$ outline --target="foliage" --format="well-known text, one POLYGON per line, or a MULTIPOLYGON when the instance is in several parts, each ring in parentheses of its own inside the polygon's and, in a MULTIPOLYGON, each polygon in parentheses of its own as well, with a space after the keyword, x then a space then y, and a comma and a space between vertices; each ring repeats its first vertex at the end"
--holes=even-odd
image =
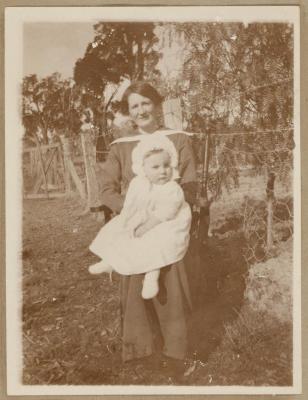
POLYGON ((73 89, 68 81, 61 81, 59 75, 55 74, 39 81, 35 75, 25 78, 23 86, 23 119, 27 132, 39 131, 46 142, 48 130, 58 129, 77 133, 84 109, 91 109, 92 122, 104 136, 108 136, 108 118, 112 119, 117 106, 116 95, 123 80, 147 79, 154 83, 167 97, 177 97, 181 99, 184 117, 188 123, 187 130, 199 133, 195 144, 200 164, 204 158, 204 133, 211 133, 208 189, 214 199, 221 195, 222 187, 237 184, 239 169, 252 167, 259 171, 274 171, 277 175, 286 176, 292 167, 293 133, 293 94, 292 87, 293 65, 293 33, 291 25, 275 23, 260 24, 226 23, 169 23, 100 22, 94 26, 94 39, 88 45, 82 58, 77 60, 74 71, 75 84, 73 89), (167 76, 160 75, 158 60, 168 52, 171 42, 177 43, 183 63, 179 71, 167 76), (112 87, 112 92, 107 96, 104 89, 112 87), (242 131, 242 136, 233 134, 242 131))
POLYGON ((35 135, 45 143, 48 143, 48 136, 54 132, 61 133, 68 135, 78 133, 81 124, 82 100, 82 94, 80 89, 69 80, 62 80, 59 74, 55 73, 45 78, 40 79, 35 75, 27 76, 23 79, 22 90, 23 99, 22 110, 23 123, 26 131, 26 135, 32 136, 35 135))
POLYGON ((226 127, 231 124, 238 128, 251 126, 262 129, 274 129, 281 126, 286 127, 292 123, 292 86, 289 81, 284 85, 276 85, 276 82, 291 80, 293 69, 293 44, 292 27, 286 24, 260 24, 256 23, 245 25, 241 23, 185 23, 176 25, 177 32, 185 35, 185 46, 186 58, 184 62, 182 75, 184 79, 180 90, 185 93, 188 112, 197 112, 201 114, 210 114, 214 120, 220 119, 226 127))
POLYGON ((292 165, 293 133, 293 88, 292 84, 293 68, 293 33, 291 25, 275 23, 262 24, 258 23, 247 24, 239 23, 172 23, 170 29, 182 38, 182 48, 185 55, 182 71, 176 80, 168 81, 168 89, 176 96, 181 96, 185 116, 188 122, 188 130, 201 133, 198 140, 199 156, 202 160, 202 143, 204 139, 202 133, 211 132, 210 190, 215 198, 220 195, 222 186, 232 179, 235 185, 238 179, 238 170, 244 166, 251 166, 257 169, 266 167, 268 171, 273 171, 277 174, 285 174, 292 165), (234 132, 243 132, 243 135, 226 135, 234 132), (224 132, 223 136, 215 135, 224 132))
POLYGON ((119 83, 123 77, 131 80, 142 79, 146 79, 148 74, 155 72, 155 66, 159 58, 159 53, 153 49, 158 40, 154 32, 155 25, 150 23, 114 22, 110 23, 100 22, 94 26, 95 36, 93 41, 88 44, 84 57, 76 61, 74 72, 74 78, 77 84, 83 85, 89 90, 96 94, 102 94, 108 82, 119 83))
POLYGON ((113 99, 124 79, 134 80, 139 79, 146 79, 152 76, 159 76, 159 71, 155 67, 159 59, 159 54, 154 48, 158 40, 154 32, 155 24, 151 23, 115 22, 108 23, 104 22, 100 22, 93 26, 95 34, 93 41, 88 44, 83 58, 78 59, 75 65, 74 72, 74 79, 77 85, 83 87, 92 98, 91 109, 96 117, 94 122, 99 128, 101 134, 107 134, 107 123, 108 113, 112 112, 113 99), (110 84, 114 84, 114 90, 109 98, 104 98, 104 91, 110 84))
POLYGON ((106 23, 100 22, 94 26, 95 35, 93 41, 88 44, 84 57, 76 62, 74 73, 74 80, 61 80, 60 74, 56 73, 40 80, 36 75, 26 76, 23 81, 22 93, 23 97, 23 122, 27 136, 37 135, 44 143, 48 143, 48 138, 53 132, 69 134, 79 133, 83 122, 90 122, 99 129, 100 134, 108 132, 107 119, 112 117, 113 98, 117 92, 123 79, 138 79, 159 76, 159 72, 155 68, 160 55, 154 48, 158 40, 154 32, 155 24, 151 23, 106 23), (104 97, 104 90, 113 86, 113 91, 108 99, 104 97))

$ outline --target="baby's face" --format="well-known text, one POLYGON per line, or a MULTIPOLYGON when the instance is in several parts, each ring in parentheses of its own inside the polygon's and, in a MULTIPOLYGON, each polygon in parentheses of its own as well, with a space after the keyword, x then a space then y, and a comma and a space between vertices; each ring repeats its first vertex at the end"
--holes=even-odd
POLYGON ((171 162, 169 154, 165 151, 160 151, 162 152, 152 154, 146 157, 143 164, 145 174, 151 183, 156 184, 164 184, 170 180, 172 176, 172 171, 171 162))

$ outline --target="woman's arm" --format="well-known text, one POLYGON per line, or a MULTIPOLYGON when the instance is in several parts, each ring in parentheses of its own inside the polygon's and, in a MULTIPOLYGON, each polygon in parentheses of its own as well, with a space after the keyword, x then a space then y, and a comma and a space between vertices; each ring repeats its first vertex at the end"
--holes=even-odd
POLYGON ((106 161, 103 167, 102 172, 102 183, 101 187, 102 199, 102 203, 106 206, 110 208, 113 212, 120 213, 124 203, 124 197, 121 193, 121 167, 118 155, 117 147, 116 145, 112 145, 106 161))

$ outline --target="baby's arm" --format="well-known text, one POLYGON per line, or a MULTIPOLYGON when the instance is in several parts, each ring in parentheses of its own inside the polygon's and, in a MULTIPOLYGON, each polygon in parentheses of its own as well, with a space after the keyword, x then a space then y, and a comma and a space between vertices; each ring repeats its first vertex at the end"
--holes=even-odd
POLYGON ((135 231, 135 235, 136 237, 140 237, 144 235, 147 232, 152 229, 163 221, 159 219, 154 215, 150 215, 146 221, 140 225, 139 225, 135 231))
POLYGON ((182 190, 180 186, 175 182, 171 182, 166 185, 165 189, 161 194, 157 200, 153 210, 149 215, 146 221, 138 227, 135 231, 135 236, 139 237, 143 235, 148 231, 152 229, 159 224, 165 221, 171 220, 175 218, 178 212, 184 201, 184 195, 182 190))

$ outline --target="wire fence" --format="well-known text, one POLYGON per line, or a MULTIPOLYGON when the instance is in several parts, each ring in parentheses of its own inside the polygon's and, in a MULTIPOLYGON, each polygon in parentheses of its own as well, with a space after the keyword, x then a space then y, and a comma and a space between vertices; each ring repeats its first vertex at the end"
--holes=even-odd
MULTIPOLYGON (((293 234, 293 128, 239 132, 216 132, 196 133, 192 137, 198 168, 199 196, 204 182, 203 174, 205 141, 209 139, 209 165, 207 177, 207 194, 211 202, 210 211, 209 236, 213 235, 224 238, 237 232, 243 234, 247 243, 246 259, 249 264, 259 262, 275 254, 275 248, 283 242, 291 238, 293 234)), ((30 174, 35 162, 35 186, 37 190, 35 196, 41 196, 48 191, 48 197, 53 197, 53 188, 60 187, 63 195, 67 192, 63 189, 68 185, 71 193, 74 183, 80 194, 87 193, 88 209, 97 209, 100 205, 99 188, 103 162, 97 160, 97 134, 94 130, 90 130, 70 141, 70 148, 64 156, 64 160, 55 165, 51 164, 48 148, 43 149, 43 157, 46 157, 47 171, 45 180, 38 176, 41 169, 39 155, 34 153, 35 160, 24 162, 24 174, 30 174), (39 194, 39 181, 43 194, 39 194), (67 176, 67 167, 71 177, 67 176)), ((104 160, 108 152, 106 148, 101 151, 104 160)), ((57 160, 63 159, 60 153, 57 160)))
MULTIPOLYGON (((206 99, 196 96, 191 97, 191 93, 183 91, 183 97, 174 99, 167 96, 160 122, 171 128, 192 131, 192 140, 198 167, 199 196, 206 180, 207 195, 210 199, 210 219, 209 234, 225 237, 238 230, 244 234, 247 244, 246 260, 250 263, 259 262, 273 254, 276 245, 292 237, 293 233, 293 151, 294 147, 293 126, 281 126, 278 122, 275 128, 261 128, 254 124, 249 128, 237 128, 225 122, 221 124, 218 118, 214 124, 208 122, 208 116, 206 110, 208 106, 206 99), (208 147, 208 167, 207 176, 203 176, 206 142, 208 147), (202 122, 197 128, 189 120, 194 114, 198 114, 202 122), (186 98, 187 93, 190 97, 186 98)), ((81 195, 85 187, 88 197, 88 207, 95 209, 99 206, 99 177, 101 166, 107 155, 110 144, 117 134, 121 136, 121 130, 115 130, 113 126, 106 126, 102 136, 97 128, 90 124, 88 130, 70 140, 70 146, 66 146, 66 155, 63 160, 58 154, 58 168, 48 155, 48 151, 40 156, 34 152, 29 165, 24 163, 24 172, 29 178, 36 164, 35 189, 37 194, 45 181, 45 191, 48 195, 48 188, 55 186, 72 190, 72 179, 81 195), (46 157, 47 171, 44 170, 44 157, 46 157), (51 168, 53 165, 53 178, 49 178, 51 168), (44 179, 38 176, 43 170, 44 179)), ((220 93, 219 102, 224 101, 222 113, 235 104, 228 105, 229 98, 233 100, 260 90, 287 86, 291 91, 293 79, 286 78, 262 85, 252 86, 226 94, 220 93)), ((126 134, 125 124, 121 129, 126 134)))
MULTIPOLYGON (((222 133, 208 134, 210 138, 210 156, 208 174, 208 195, 213 199, 210 209, 210 222, 209 235, 215 234, 220 237, 226 237, 236 232, 240 232, 244 235, 246 243, 245 258, 249 264, 260 262, 274 255, 277 247, 283 242, 291 238, 293 234, 293 152, 294 144, 292 127, 280 130, 270 130, 266 131, 222 133)), ((199 187, 202 187, 202 156, 204 136, 200 140, 200 134, 195 147, 199 153, 199 187)))

